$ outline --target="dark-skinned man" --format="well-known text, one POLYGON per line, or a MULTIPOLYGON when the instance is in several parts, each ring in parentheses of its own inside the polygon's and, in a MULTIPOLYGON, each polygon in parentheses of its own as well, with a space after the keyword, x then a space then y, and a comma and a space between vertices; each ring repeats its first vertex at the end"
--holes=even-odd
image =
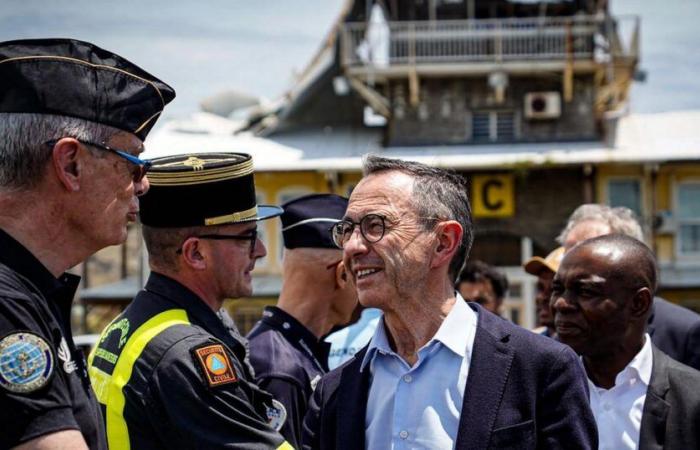
POLYGON ((572 248, 565 256, 554 279, 551 301, 558 339, 569 345, 580 355, 588 377, 591 406, 597 421, 601 449, 696 449, 700 444, 700 372, 675 361, 656 348, 645 331, 657 284, 657 269, 653 252, 641 242, 626 235, 612 234, 587 240, 572 248))
POLYGON ((328 371, 327 364, 329 345, 320 339, 335 326, 347 324, 357 304, 357 296, 342 261, 342 251, 335 246, 328 230, 344 216, 348 199, 332 194, 314 194, 291 200, 283 205, 284 212, 281 217, 284 248, 282 271, 283 277, 281 292, 276 307, 265 307, 264 316, 249 333, 250 356, 258 385, 273 395, 285 408, 287 417, 284 425, 280 431, 290 444, 298 449, 301 441, 301 429, 309 398, 322 375, 328 371))
POLYGON ((287 449, 292 448, 277 431, 283 424, 281 409, 271 396, 257 387, 245 363, 246 350, 238 337, 217 313, 227 298, 249 297, 252 293, 252 272, 258 259, 266 256, 266 250, 257 233, 258 222, 281 214, 281 207, 256 205, 253 165, 250 155, 239 153, 203 153, 153 159, 151 189, 142 199, 140 214, 151 273, 145 286, 126 309, 103 331, 97 346, 89 358, 89 370, 97 398, 105 412, 106 432, 110 449, 287 449))
MULTIPOLYGON (((688 309, 665 300, 657 296, 654 300, 648 323, 647 329, 652 341, 658 348, 677 361, 700 370, 700 315, 688 309)), ((574 246, 578 242, 601 235, 621 233, 644 242, 642 229, 633 211, 625 207, 618 207, 612 208, 606 205, 596 204, 585 204, 578 207, 571 215, 564 229, 557 239, 567 250, 574 246)))
POLYGON ((565 249, 560 247, 551 252, 544 258, 536 256, 528 260, 523 266, 526 272, 537 277, 535 301, 536 305, 537 318, 539 327, 532 331, 550 337, 554 337, 555 333, 554 326, 554 322, 550 307, 551 287, 554 276, 558 268, 565 249))
POLYGON ((148 190, 147 163, 138 157, 144 150, 143 142, 166 104, 176 96, 172 88, 127 60, 92 44, 72 39, 32 39, 0 43, 0 263, 0 401, 0 448, 63 449, 106 449, 101 413, 90 385, 82 352, 75 347, 70 323, 71 305, 81 277, 65 272, 104 247, 124 243, 129 223, 137 220, 139 197, 148 190))
POLYGON ((466 301, 472 301, 478 303, 487 310, 495 314, 501 315, 502 305, 508 290, 508 279, 494 267, 480 260, 474 260, 472 261, 467 261, 458 279, 455 288, 466 301))

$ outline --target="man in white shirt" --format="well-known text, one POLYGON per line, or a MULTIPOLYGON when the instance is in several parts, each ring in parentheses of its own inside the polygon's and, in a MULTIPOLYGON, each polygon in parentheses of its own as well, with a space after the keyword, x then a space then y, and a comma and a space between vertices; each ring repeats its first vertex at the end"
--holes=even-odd
POLYGON ((590 239, 572 248, 565 256, 553 281, 551 302, 558 339, 572 347, 580 356, 588 377, 591 405, 598 428, 600 449, 697 448, 700 444, 700 395, 697 388, 700 384, 700 372, 673 360, 656 348, 645 331, 657 284, 657 269, 653 252, 641 242, 626 235, 612 234, 590 239))

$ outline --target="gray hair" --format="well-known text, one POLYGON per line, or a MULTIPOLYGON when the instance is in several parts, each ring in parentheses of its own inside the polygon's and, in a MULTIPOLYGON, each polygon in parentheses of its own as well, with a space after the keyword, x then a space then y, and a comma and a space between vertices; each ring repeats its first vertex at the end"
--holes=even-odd
POLYGON ((587 221, 604 223, 609 227, 611 234, 624 234, 640 241, 644 243, 644 237, 643 232, 634 212, 630 209, 626 207, 612 207, 600 204, 583 204, 574 211, 569 218, 566 226, 556 239, 559 244, 564 244, 569 233, 579 224, 587 221))
POLYGON ((473 242, 473 229, 470 206, 467 194, 465 179, 453 171, 433 167, 415 162, 384 158, 374 155, 367 155, 363 162, 363 175, 366 176, 377 172, 396 171, 406 173, 414 178, 413 189, 413 203, 417 214, 421 219, 424 229, 429 229, 435 223, 428 218, 438 217, 447 220, 455 220, 461 224, 464 231, 460 245, 449 266, 449 274, 455 282, 467 258, 473 242))
POLYGON ((40 181, 46 166, 52 155, 52 148, 46 142, 66 137, 73 137, 79 140, 101 143, 109 141, 113 136, 121 131, 117 129, 78 118, 54 115, 27 113, 0 113, 0 134, 3 138, 0 147, 0 190, 23 190, 32 188, 40 181))

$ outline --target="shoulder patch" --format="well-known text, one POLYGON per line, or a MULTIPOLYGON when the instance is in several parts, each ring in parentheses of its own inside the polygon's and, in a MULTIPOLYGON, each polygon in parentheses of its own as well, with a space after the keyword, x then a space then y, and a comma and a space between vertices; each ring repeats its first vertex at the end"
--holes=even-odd
POLYGON ((48 343, 41 337, 35 334, 23 331, 10 334, 0 340, 0 386, 6 390, 15 393, 29 393, 44 387, 48 382, 54 370, 54 356, 48 343))
POLYGON ((238 377, 234 367, 231 363, 228 355, 222 344, 209 344, 193 349, 193 355, 196 361, 200 366, 210 388, 225 384, 238 382, 238 377))

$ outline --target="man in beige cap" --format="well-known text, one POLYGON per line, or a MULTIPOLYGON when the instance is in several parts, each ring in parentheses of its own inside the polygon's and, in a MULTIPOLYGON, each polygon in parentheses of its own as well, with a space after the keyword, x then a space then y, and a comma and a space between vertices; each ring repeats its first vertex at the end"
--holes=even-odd
POLYGON ((550 337, 554 337, 554 323, 552 314, 549 305, 549 301, 551 293, 552 280, 558 268, 565 251, 565 247, 560 247, 549 253, 545 258, 537 256, 530 259, 523 265, 526 272, 537 277, 536 294, 535 298, 538 324, 538 328, 534 330, 537 333, 550 337))

